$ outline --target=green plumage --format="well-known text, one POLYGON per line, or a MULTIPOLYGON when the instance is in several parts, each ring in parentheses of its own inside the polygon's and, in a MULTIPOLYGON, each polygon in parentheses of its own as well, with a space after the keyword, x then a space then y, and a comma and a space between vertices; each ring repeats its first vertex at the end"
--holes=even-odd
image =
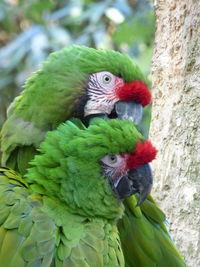
POLYGON ((131 204, 132 210, 126 210, 124 221, 121 220, 124 210, 123 204, 114 194, 107 180, 102 176, 99 161, 103 157, 107 154, 116 154, 132 151, 135 147, 136 142, 144 140, 130 121, 112 120, 108 121, 98 120, 95 124, 86 129, 83 125, 81 129, 71 122, 63 124, 56 130, 48 134, 40 149, 40 153, 32 162, 25 179, 13 171, 0 168, 0 262, 4 262, 4 266, 77 266, 96 266, 100 267, 125 266, 124 255, 126 262, 126 266, 177 266, 185 266, 168 235, 164 225, 165 216, 156 206, 151 198, 140 207, 134 207, 137 201, 136 197, 132 196, 131 204), (117 229, 117 222, 122 228, 131 229, 127 236, 120 236, 125 243, 126 252, 123 254, 117 229))
MULTIPOLYGON (((108 255, 104 259, 80 241, 83 247, 73 248, 74 254, 70 246, 66 248, 65 243, 72 239, 67 237, 67 229, 63 232, 58 225, 64 221, 55 222, 53 211, 48 210, 48 205, 55 207, 56 212, 63 214, 63 206, 59 208, 57 204, 46 201, 44 206, 44 198, 39 197, 40 194, 53 194, 54 198, 65 196, 60 188, 61 177, 73 177, 80 174, 76 166, 83 168, 95 159, 94 155, 99 156, 105 153, 118 153, 131 150, 134 146, 135 141, 133 137, 142 138, 135 130, 133 135, 129 128, 129 123, 123 121, 123 128, 112 130, 105 124, 101 125, 105 131, 102 136, 98 137, 103 130, 94 125, 91 133, 87 132, 82 124, 78 122, 79 128, 83 129, 79 132, 76 126, 69 122, 68 126, 61 126, 58 132, 54 132, 56 138, 48 136, 42 148, 48 156, 44 158, 38 157, 34 161, 38 163, 26 177, 35 184, 27 186, 22 178, 4 170, 0 178, 2 182, 1 189, 2 199, 0 222, 2 226, 0 230, 0 246, 2 246, 0 262, 10 261, 12 252, 17 249, 16 254, 13 258, 13 266, 22 266, 29 261, 29 266, 39 266, 44 261, 47 267, 53 256, 58 255, 56 262, 57 266, 62 266, 63 259, 66 255, 75 255, 73 260, 66 261, 66 266, 75 266, 71 263, 76 260, 77 266, 89 266, 82 260, 83 254, 87 251, 89 261, 94 262, 96 266, 101 266, 103 261, 108 267, 108 255), (41 234, 49 237, 41 241, 39 237, 31 233, 33 225, 39 227, 40 223, 36 224, 37 213, 44 217, 44 224, 49 221, 55 226, 50 227, 51 231, 41 234), (26 239, 26 249, 29 259, 25 259, 21 252, 19 243, 26 239), (65 140, 65 134, 71 142, 77 131, 82 134, 74 141, 73 150, 65 140), (78 153, 85 158, 84 164, 76 161, 74 153, 78 153), (11 192, 15 200, 10 199, 13 204, 6 204, 7 192, 11 192), (44 250, 43 254, 48 252, 42 261, 38 253, 38 247, 44 250), (62 159, 59 164, 68 166, 67 172, 58 167, 58 159, 62 159), (89 141, 83 138, 84 134, 89 134, 92 145, 89 150, 89 141), (105 145, 101 144, 105 133, 110 133, 105 145), (66 148, 69 154, 63 154, 62 146, 66 148), (4 227, 5 221, 11 228, 4 227), (122 136, 120 143, 115 142, 122 136), (15 218, 15 210, 19 212, 15 218), (15 182, 15 179, 20 179, 20 182, 15 182), (13 205, 18 202, 18 208, 13 205), (52 241, 54 245, 53 253, 52 248, 52 241), (125 145, 124 140, 129 140, 125 145)), ((4 125, 1 134, 2 165, 10 167, 24 175, 30 166, 29 162, 38 153, 37 149, 46 136, 47 132, 55 129, 60 123, 64 122, 81 111, 81 101, 85 96, 86 90, 85 88, 89 74, 100 71, 109 71, 129 82, 133 80, 146 80, 141 72, 128 56, 113 51, 97 50, 85 47, 73 46, 51 54, 40 70, 27 80, 24 90, 9 107, 7 120, 4 125)), ((150 197, 140 208, 133 205, 137 203, 136 197, 132 196, 129 200, 124 203, 125 209, 125 216, 117 223, 127 266, 147 267, 162 266, 186 266, 169 238, 164 225, 165 217, 150 197)), ((91 230, 96 235, 114 236, 117 235, 116 226, 110 222, 114 216, 120 217, 123 212, 123 205, 117 208, 118 216, 113 209, 115 205, 111 206, 109 201, 104 198, 105 212, 109 213, 109 222, 111 226, 107 228, 107 223, 91 222, 95 229, 91 230)), ((88 184, 88 173, 99 172, 99 167, 94 168, 92 163, 86 171, 81 174, 82 179, 87 187, 88 200, 87 217, 98 211, 91 200, 94 196, 91 189, 96 188, 91 179, 88 184)), ((79 190, 79 195, 74 197, 70 212, 76 209, 80 211, 78 217, 82 217, 86 209, 80 209, 80 201, 85 194, 85 190, 79 190)), ((78 180, 74 180, 73 190, 70 186, 66 188, 68 197, 71 198, 80 184, 78 180)), ((99 252, 102 242, 96 240, 99 252)), ((123 257, 120 251, 119 257, 123 267, 123 257)), ((108 242, 117 244, 116 237, 108 242)), ((83 224, 77 219, 77 229, 83 224)), ((35 229, 39 234, 45 227, 35 229)), ((111 249, 110 254, 116 253, 116 249, 111 249)), ((94 242, 91 236, 89 241, 94 242)), ((95 200, 100 202, 100 198, 95 200)), ((107 185, 104 189, 108 190, 107 185)))
POLYGON ((0 187, 1 205, 0 216, 0 261, 3 266, 17 267, 30 266, 46 266, 70 266, 74 267, 85 266, 120 266, 119 263, 123 266, 123 255, 120 249, 119 239, 116 226, 114 222, 103 218, 90 218, 70 213, 65 205, 59 201, 43 196, 36 194, 21 183, 11 179, 14 174, 16 180, 21 178, 16 174, 4 169, 0 169, 0 187))
POLYGON ((59 126, 58 130, 48 133, 46 140, 41 144, 40 152, 31 163, 32 167, 28 170, 25 181, 14 172, 4 169, 0 169, 0 197, 1 201, 0 244, 0 262, 5 262, 5 266, 29 266, 124 266, 124 260, 116 224, 116 219, 121 218, 124 210, 122 202, 115 196, 107 179, 103 177, 99 162, 101 158, 110 153, 120 153, 134 149, 136 142, 143 139, 130 121, 125 122, 114 120, 108 122, 101 120, 95 125, 80 129, 71 122, 59 126))
POLYGON ((120 228, 120 239, 122 243, 126 265, 128 267, 141 267, 145 266, 150 267, 187 267, 183 259, 180 255, 172 241, 166 228, 165 223, 166 219, 164 213, 160 210, 150 195, 147 200, 139 207, 136 208, 132 205, 138 201, 131 196, 131 206, 133 207, 130 211, 130 201, 128 205, 124 205, 126 206, 125 213, 123 220, 119 220, 118 225, 119 230, 120 228))
POLYGON ((89 74, 106 70, 122 78, 127 82, 134 80, 146 80, 138 67, 128 56, 112 50, 98 50, 81 46, 69 46, 57 52, 52 53, 42 65, 41 69, 36 72, 33 76, 26 81, 25 86, 25 90, 15 100, 11 105, 8 111, 8 117, 2 129, 1 136, 2 165, 11 167, 23 174, 25 173, 30 160, 36 154, 36 150, 48 131, 55 129, 61 122, 64 122, 80 112, 81 105, 80 101, 86 97, 86 85, 89 74))

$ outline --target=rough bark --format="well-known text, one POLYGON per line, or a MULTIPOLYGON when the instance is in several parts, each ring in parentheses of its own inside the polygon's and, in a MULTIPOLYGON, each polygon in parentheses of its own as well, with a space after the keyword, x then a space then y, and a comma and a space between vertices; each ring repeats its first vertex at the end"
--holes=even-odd
POLYGON ((170 230, 177 246, 186 260, 188 266, 200 266, 200 175, 199 170, 200 166, 200 0, 159 0, 155 2, 155 9, 157 21, 157 27, 154 54, 152 63, 153 103, 152 121, 150 135, 153 142, 159 151, 157 159, 153 165, 155 179, 154 190, 153 194, 165 211, 171 223, 170 230))

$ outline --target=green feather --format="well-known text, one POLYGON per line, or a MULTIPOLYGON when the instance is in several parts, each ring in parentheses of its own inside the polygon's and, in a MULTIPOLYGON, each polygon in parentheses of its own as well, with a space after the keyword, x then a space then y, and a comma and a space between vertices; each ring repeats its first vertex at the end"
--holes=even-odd
POLYGON ((79 127, 72 122, 68 122, 59 126, 57 130, 48 133, 40 148, 40 154, 36 155, 27 174, 25 180, 14 172, 6 169, 0 169, 0 188, 1 210, 2 214, 0 226, 0 262, 5 262, 14 266, 14 258, 20 265, 35 266, 118 266, 149 267, 164 266, 169 267, 173 266, 180 267, 186 266, 170 238, 164 224, 165 216, 150 196, 140 207, 135 207, 137 196, 130 197, 124 204, 126 208, 123 219, 121 219, 124 211, 123 204, 114 194, 107 180, 101 176, 99 161, 107 154, 117 154, 134 150, 137 141, 142 141, 143 137, 139 134, 134 126, 130 121, 108 120, 97 119, 95 123, 87 128, 79 127), (120 230, 118 235, 117 225, 120 230), (10 251, 5 251, 7 246, 10 251))
POLYGON ((88 128, 80 127, 71 122, 60 125, 57 130, 48 133, 39 150, 40 154, 36 155, 24 179, 14 171, 2 168, 0 170, 0 188, 1 210, 2 214, 0 226, 0 262, 5 262, 7 266, 14 266, 14 260, 22 266, 68 266, 68 264, 72 266, 124 266, 124 258, 115 221, 123 216, 123 204, 114 194, 108 180, 103 177, 99 162, 106 154, 128 152, 134 149, 137 141, 144 140, 131 122, 117 120, 105 121, 100 119, 88 128))
MULTIPOLYGON (((8 118, 3 127, 1 134, 2 166, 9 166, 25 175, 30 160, 39 152, 36 151, 48 131, 52 131, 63 122, 71 118, 76 112, 82 98, 86 96, 85 87, 89 74, 100 71, 109 71, 116 75, 121 77, 127 82, 134 80, 143 80, 147 82, 136 64, 127 56, 114 51, 98 50, 77 46, 71 46, 50 55, 47 61, 43 63, 41 69, 28 79, 25 85, 25 89, 20 96, 15 99, 8 111, 8 118)), ((87 141, 85 137, 85 129, 81 123, 76 122, 78 128, 72 124, 67 126, 67 134, 63 125, 52 139, 50 136, 48 141, 38 150, 42 153, 50 152, 46 158, 36 157, 33 164, 35 172, 29 173, 28 177, 33 183, 30 189, 40 194, 48 194, 59 197, 61 201, 66 201, 64 191, 68 192, 67 201, 71 203, 72 195, 74 202, 70 210, 81 209, 81 203, 84 198, 84 190, 79 190, 79 196, 73 193, 82 185, 82 181, 77 181, 60 191, 63 179, 70 173, 73 177, 79 174, 78 166, 84 170, 85 165, 89 165, 87 171, 82 173, 81 178, 89 193, 88 198, 90 206, 82 210, 90 215, 94 212, 91 202, 94 196, 91 191, 95 186, 94 181, 86 181, 87 173, 99 172, 99 167, 94 168, 94 155, 99 158, 110 149, 109 153, 122 153, 124 148, 123 140, 129 140, 133 134, 124 123, 120 130, 113 130, 103 123, 100 127, 95 125, 91 126, 87 141), (60 167, 59 159, 62 159, 62 167, 68 166, 68 173, 60 167), (71 145, 63 140, 66 133, 68 140, 72 140, 71 145), (73 159, 77 156, 83 156, 83 162, 73 159), (101 136, 109 134, 104 139, 105 143, 101 144, 101 136), (102 135, 101 130, 102 126, 105 130, 102 135), (121 139, 117 148, 117 139, 121 139), (113 146, 108 146, 112 139, 113 146), (79 126, 81 132, 77 135, 79 126), (72 141, 76 135, 76 142, 72 141), (124 128, 123 133, 119 132, 124 128), (91 161, 91 166, 87 163, 91 161), (59 179, 54 179, 55 175, 59 179)), ((154 262, 149 257, 145 258, 145 239, 142 234, 137 236, 143 246, 137 244, 138 260, 133 257, 132 249, 136 244, 133 232, 135 216, 138 220, 142 218, 147 219, 151 227, 159 226, 162 230, 160 235, 166 232, 163 213, 159 211, 151 199, 140 208, 134 208, 133 202, 125 203, 126 211, 129 216, 125 216, 123 223, 130 221, 126 229, 118 225, 121 237, 125 236, 122 240, 125 257, 131 266, 148 266, 145 262, 154 262)), ((117 211, 108 209, 109 205, 110 192, 103 182, 98 186, 105 191, 107 198, 104 199, 105 209, 101 211, 105 213, 109 211, 111 215, 117 211)), ((172 241, 168 240, 161 246, 162 254, 180 259, 175 249, 169 252, 167 244, 172 241)), ((1 220, 3 223, 9 215, 9 207, 5 207, 1 220)), ((136 140, 142 140, 141 135, 137 134, 137 138, 126 145, 133 144, 127 149, 134 149, 136 140)), ((66 259, 66 264, 73 266, 73 260, 66 259)), ((25 228, 25 234, 28 235, 30 224, 25 228)), ((62 266, 62 262, 56 257, 55 262, 62 266)), ((161 244, 161 239, 155 239, 155 243, 161 244)), ((110 261, 106 254, 103 262, 110 261)), ((21 263, 21 258, 17 257, 17 261, 21 263)), ((32 264, 38 264, 37 258, 32 264)), ((180 266, 185 266, 181 259, 180 266)), ((25 194, 20 192, 24 199, 25 194)), ((60 237, 56 236, 57 243, 60 237)), ((158 256, 157 262, 161 263, 158 256)), ((12 179, 13 184, 17 183, 12 179)), ((120 214, 124 212, 120 209, 120 214)), ((162 262, 163 266, 167 264, 162 262)), ((21 183, 18 185, 23 187, 21 183)))
POLYGON ((52 53, 42 65, 40 70, 34 73, 32 77, 27 80, 24 86, 25 90, 14 101, 9 108, 8 113, 8 117, 1 131, 1 136, 2 166, 7 166, 14 169, 25 175, 30 160, 36 155, 36 150, 48 131, 55 129, 61 123, 72 118, 79 108, 81 100, 86 98, 86 85, 89 74, 101 71, 109 71, 116 75, 121 77, 127 82, 134 80, 142 80, 147 82, 139 68, 128 56, 112 50, 98 50, 82 46, 70 46, 56 52, 52 53))
POLYGON ((158 207, 150 195, 147 200, 139 207, 135 208, 129 208, 134 206, 132 204, 138 203, 136 198, 130 206, 131 199, 125 202, 125 214, 123 219, 119 220, 118 225, 122 246, 127 267, 141 267, 145 266, 152 267, 162 266, 169 267, 173 266, 180 267, 187 267, 183 259, 177 250, 170 237, 166 228, 165 224, 165 215, 158 207), (140 209, 139 213, 137 209, 140 209))

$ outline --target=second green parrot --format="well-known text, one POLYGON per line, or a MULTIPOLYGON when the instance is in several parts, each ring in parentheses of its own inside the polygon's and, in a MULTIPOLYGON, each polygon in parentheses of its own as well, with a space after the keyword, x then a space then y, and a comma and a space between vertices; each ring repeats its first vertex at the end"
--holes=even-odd
MULTIPOLYGON (((3 266, 18 267, 29 266, 58 267, 63 266, 80 267, 107 267, 128 266, 126 259, 127 255, 123 252, 117 228, 117 221, 123 216, 124 210, 123 199, 138 192, 138 197, 132 196, 135 203, 144 201, 152 185, 152 176, 148 162, 155 158, 156 150, 149 141, 144 140, 130 121, 112 120, 107 121, 100 119, 86 129, 83 125, 81 129, 71 122, 59 126, 57 130, 50 132, 41 146, 39 155, 35 156, 24 179, 13 171, 5 168, 0 168, 0 262, 3 266)), ((133 231, 130 235, 134 234, 135 242, 132 251, 132 266, 185 266, 183 261, 173 244, 165 228, 163 221, 164 215, 150 198, 146 204, 142 204, 141 208, 133 206, 133 231), (140 265, 141 261, 146 264, 140 265)))

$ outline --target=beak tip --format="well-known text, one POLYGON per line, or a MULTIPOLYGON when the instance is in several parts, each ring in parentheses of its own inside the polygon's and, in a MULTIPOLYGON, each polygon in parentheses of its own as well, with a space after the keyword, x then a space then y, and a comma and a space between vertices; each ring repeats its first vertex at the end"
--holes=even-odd
POLYGON ((143 202, 147 199, 148 195, 144 197, 140 197, 142 196, 140 195, 137 202, 136 207, 141 206, 139 205, 143 204, 143 202))

